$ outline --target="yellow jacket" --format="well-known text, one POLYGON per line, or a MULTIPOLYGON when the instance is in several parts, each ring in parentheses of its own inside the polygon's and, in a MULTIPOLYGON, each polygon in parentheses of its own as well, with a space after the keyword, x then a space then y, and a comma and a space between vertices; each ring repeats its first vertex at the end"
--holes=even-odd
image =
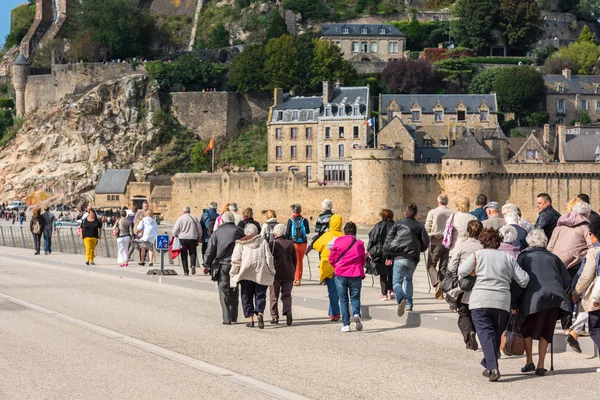
POLYGON ((330 219, 329 224, 329 230, 322 235, 313 245, 314 249, 320 252, 320 262, 319 266, 320 272, 320 281, 323 281, 327 278, 332 278, 334 274, 334 268, 329 262, 330 249, 327 245, 335 238, 343 236, 342 227, 342 217, 336 214, 333 214, 330 219))

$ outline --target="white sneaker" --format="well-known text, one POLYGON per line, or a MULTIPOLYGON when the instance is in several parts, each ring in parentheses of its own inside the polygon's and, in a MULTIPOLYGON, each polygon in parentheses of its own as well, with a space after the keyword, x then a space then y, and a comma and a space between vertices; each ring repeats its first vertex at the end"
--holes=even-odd
POLYGON ((363 327, 363 325, 361 319, 359 315, 354 315, 353 319, 355 323, 355 327, 356 331, 362 331, 363 327))
POLYGON ((600 369, 599 367, 596 371, 596 372, 600 373, 600 369))
POLYGON ((341 332, 350 332, 350 327, 349 325, 345 325, 341 328, 341 332))

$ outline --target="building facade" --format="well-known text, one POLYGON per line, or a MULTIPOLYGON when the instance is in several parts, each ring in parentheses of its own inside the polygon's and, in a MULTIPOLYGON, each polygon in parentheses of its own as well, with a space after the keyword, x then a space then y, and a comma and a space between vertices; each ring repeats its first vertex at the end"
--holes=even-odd
POLYGON ((322 37, 336 44, 341 50, 345 59, 352 62, 385 62, 404 57, 404 52, 406 40, 406 36, 394 26, 389 24, 324 24, 322 27, 322 37))
POLYGON ((366 124, 371 114, 372 106, 370 100, 368 87, 346 87, 326 81, 323 84, 323 96, 293 97, 288 94, 284 95, 282 89, 275 89, 274 104, 271 109, 268 123, 268 171, 273 172, 292 171, 305 173, 309 182, 316 182, 323 185, 349 185, 352 180, 352 153, 354 149, 366 147, 371 136, 371 129, 366 124))
POLYGON ((565 69, 561 75, 544 75, 544 81, 547 89, 546 104, 546 109, 549 115, 549 124, 563 124, 570 125, 580 118, 581 111, 586 111, 594 122, 600 120, 600 76, 592 75, 573 75, 569 69, 565 69))

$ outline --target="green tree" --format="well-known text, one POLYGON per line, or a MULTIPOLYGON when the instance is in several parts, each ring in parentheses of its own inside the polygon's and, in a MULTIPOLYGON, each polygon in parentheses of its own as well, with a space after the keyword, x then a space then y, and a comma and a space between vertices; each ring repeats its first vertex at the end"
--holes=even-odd
POLYGON ((473 65, 462 59, 452 58, 434 63, 436 74, 444 84, 447 93, 464 93, 470 84, 474 71, 473 65))
POLYGON ((162 88, 168 88, 175 84, 196 84, 202 87, 211 87, 215 85, 217 76, 220 74, 210 62, 202 60, 201 56, 194 54, 188 54, 178 58, 174 62, 153 61, 146 63, 146 70, 149 76, 157 81, 162 88))
POLYGON ((500 4, 500 21, 499 25, 508 44, 512 49, 519 50, 526 50, 541 37, 543 30, 543 20, 540 9, 536 0, 503 0, 500 4))
POLYGON ((540 103, 544 100, 545 92, 545 85, 543 79, 542 74, 531 67, 525 66, 514 66, 516 67, 503 68, 499 71, 494 81, 494 90, 497 95, 499 109, 505 112, 514 112, 518 115, 529 111, 533 111, 539 108, 540 103))
POLYGON ((329 80, 334 81, 339 80, 345 84, 350 84, 356 79, 357 75, 352 65, 344 60, 339 48, 335 44, 328 40, 324 39, 314 39, 314 50, 311 67, 310 83, 312 87, 318 87, 322 81, 329 80))
POLYGON ((266 59, 264 71, 268 82, 265 89, 279 88, 290 89, 294 87, 296 82, 297 60, 297 51, 294 44, 293 38, 289 35, 284 35, 279 38, 269 40, 265 48, 266 59))
POLYGON ((244 51, 235 57, 229 70, 229 83, 237 88, 238 91, 242 93, 264 91, 267 86, 268 80, 264 73, 266 56, 265 46, 258 44, 244 47, 244 51))
POLYGON ((497 67, 493 68, 486 69, 474 77, 469 86, 468 91, 469 94, 491 94, 494 90, 494 83, 495 79, 502 68, 503 67, 497 67))
POLYGON ((294 42, 297 52, 297 70, 296 77, 297 79, 296 86, 299 92, 309 92, 321 89, 320 88, 311 86, 311 72, 315 46, 315 42, 312 36, 307 34, 294 36, 294 42))
POLYGON ((11 12, 11 24, 10 31, 6 38, 5 45, 4 45, 6 49, 19 45, 28 32, 33 22, 35 14, 35 2, 30 1, 29 4, 24 4, 14 8, 11 12))
POLYGON ((578 43, 587 42, 594 43, 595 34, 591 32, 591 31, 588 26, 589 25, 584 25, 584 27, 577 41, 578 43))
POLYGON ((271 22, 267 31, 265 40, 267 41, 273 38, 278 38, 288 33, 286 23, 284 19, 280 14, 279 9, 274 9, 272 17, 271 22))
POLYGON ((492 30, 497 25, 499 16, 499 6, 497 0, 457 0, 453 9, 453 14, 457 19, 453 20, 451 25, 452 29, 452 36, 460 46, 471 48, 480 54, 488 53, 486 52, 493 43, 492 30))
POLYGON ((581 125, 588 125, 592 123, 592 120, 589 114, 586 110, 581 110, 580 113, 579 117, 579 121, 581 125))
POLYGON ((592 74, 594 66, 600 56, 600 47, 592 42, 583 41, 581 42, 573 42, 566 47, 562 47, 558 52, 558 56, 562 59, 568 60, 575 73, 583 75, 588 75, 592 74))
POLYGON ((229 46, 229 42, 230 36, 229 32, 221 22, 212 29, 209 35, 209 42, 211 48, 218 48, 225 47, 229 46))

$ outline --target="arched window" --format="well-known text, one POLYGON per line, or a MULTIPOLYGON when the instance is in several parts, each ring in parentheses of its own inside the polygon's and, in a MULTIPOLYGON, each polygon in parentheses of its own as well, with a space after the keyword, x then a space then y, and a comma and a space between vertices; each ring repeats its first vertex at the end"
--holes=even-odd
POLYGON ((345 156, 345 148, 344 144, 339 144, 338 147, 338 154, 339 158, 344 158, 345 156))

